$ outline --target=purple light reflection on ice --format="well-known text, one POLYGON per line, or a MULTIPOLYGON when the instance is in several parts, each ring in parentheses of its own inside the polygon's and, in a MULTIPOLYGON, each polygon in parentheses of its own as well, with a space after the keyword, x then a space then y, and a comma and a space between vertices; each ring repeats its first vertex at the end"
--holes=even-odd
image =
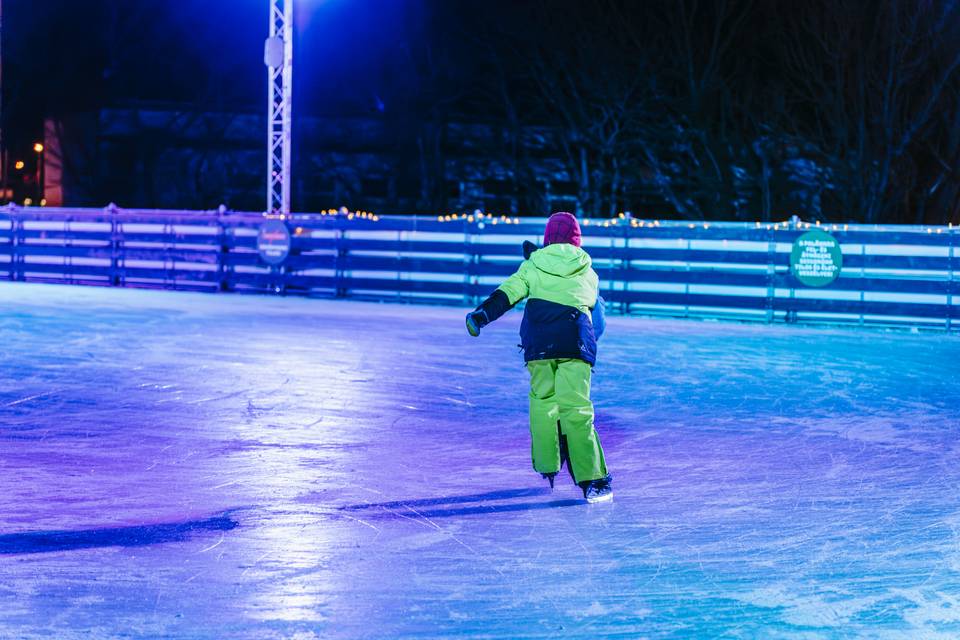
POLYGON ((960 341, 952 335, 611 318, 594 377, 597 422, 614 476, 616 502, 587 507, 565 475, 553 492, 529 469, 525 373, 515 349, 519 313, 508 315, 475 340, 463 335, 461 309, 3 283, 0 294, 0 496, 0 636, 116 636, 133 629, 143 637, 362 637, 537 636, 541 637, 668 636, 682 629, 703 637, 954 637, 960 632, 957 524, 960 341))

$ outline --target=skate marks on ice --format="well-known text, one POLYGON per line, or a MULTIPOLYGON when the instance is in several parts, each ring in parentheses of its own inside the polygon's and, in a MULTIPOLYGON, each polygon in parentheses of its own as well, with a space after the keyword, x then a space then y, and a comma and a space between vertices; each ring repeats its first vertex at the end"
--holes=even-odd
POLYGON ((0 637, 336 638, 605 638, 960 638, 960 451, 960 385, 956 384, 960 342, 951 336, 612 318, 594 375, 597 422, 618 496, 611 505, 586 505, 566 476, 553 493, 530 467, 525 370, 515 348, 519 314, 508 315, 477 340, 464 336, 461 309, 310 300, 2 284, 0 293, 0 407, 0 571, 0 637))

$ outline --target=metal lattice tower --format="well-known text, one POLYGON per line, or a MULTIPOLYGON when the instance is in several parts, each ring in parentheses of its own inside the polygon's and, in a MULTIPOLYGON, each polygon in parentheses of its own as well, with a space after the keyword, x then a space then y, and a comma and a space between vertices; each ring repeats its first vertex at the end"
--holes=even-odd
POLYGON ((290 213, 291 152, 293 43, 293 0, 270 0, 269 37, 265 46, 265 62, 268 68, 268 102, 267 213, 277 213, 285 215, 290 213))

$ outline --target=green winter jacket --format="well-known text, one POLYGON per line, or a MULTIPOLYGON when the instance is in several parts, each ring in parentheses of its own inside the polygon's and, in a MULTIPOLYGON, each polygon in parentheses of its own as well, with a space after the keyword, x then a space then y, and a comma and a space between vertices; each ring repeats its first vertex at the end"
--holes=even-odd
POLYGON ((596 336, 591 319, 591 311, 598 302, 599 278, 591 267, 591 257, 582 249, 571 244, 560 243, 547 246, 534 252, 528 260, 494 292, 490 299, 495 300, 498 296, 508 298, 490 316, 491 320, 524 298, 528 299, 521 324, 520 332, 525 361, 529 361, 557 358, 579 358, 593 366, 596 359, 596 336))
POLYGON ((569 244, 560 243, 549 245, 534 252, 529 259, 524 261, 516 272, 500 285, 499 289, 508 297, 511 306, 525 298, 538 299, 575 308, 588 315, 596 303, 599 289, 599 280, 591 265, 591 257, 582 248, 569 244))

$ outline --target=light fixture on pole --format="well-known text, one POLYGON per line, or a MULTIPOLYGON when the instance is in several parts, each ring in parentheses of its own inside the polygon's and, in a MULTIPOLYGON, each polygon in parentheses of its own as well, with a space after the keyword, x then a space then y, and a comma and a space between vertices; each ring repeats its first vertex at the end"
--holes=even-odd
POLYGON ((44 184, 45 180, 44 151, 44 146, 40 141, 33 144, 33 150, 37 153, 36 172, 35 178, 38 201, 45 200, 45 193, 44 184))
POLYGON ((288 215, 290 211, 290 181, 292 126, 293 0, 270 0, 269 36, 264 46, 264 61, 268 69, 267 195, 266 212, 270 214, 288 215))

